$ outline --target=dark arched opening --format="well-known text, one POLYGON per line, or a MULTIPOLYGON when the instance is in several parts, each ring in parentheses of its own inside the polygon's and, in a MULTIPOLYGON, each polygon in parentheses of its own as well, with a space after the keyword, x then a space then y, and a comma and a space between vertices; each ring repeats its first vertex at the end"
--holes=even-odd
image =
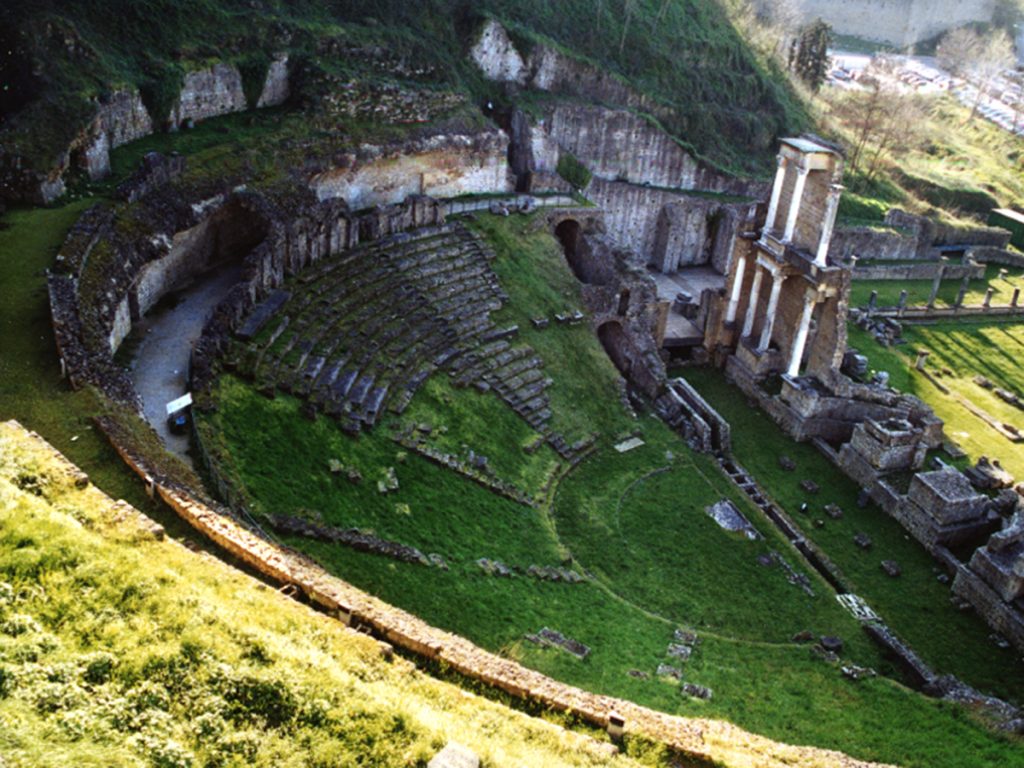
POLYGON ((633 367, 633 357, 630 343, 622 327, 618 322, 612 321, 603 324, 597 329, 598 337, 601 343, 609 357, 623 376, 629 380, 633 367))
POLYGON ((583 282, 589 282, 582 267, 579 251, 580 225, 578 221, 571 219, 566 219, 558 224, 555 229, 555 234, 562 246, 567 262, 577 278, 583 282))
POLYGON ((618 302, 617 311, 617 315, 621 317, 625 316, 628 311, 631 295, 629 289, 625 289, 620 292, 618 302))

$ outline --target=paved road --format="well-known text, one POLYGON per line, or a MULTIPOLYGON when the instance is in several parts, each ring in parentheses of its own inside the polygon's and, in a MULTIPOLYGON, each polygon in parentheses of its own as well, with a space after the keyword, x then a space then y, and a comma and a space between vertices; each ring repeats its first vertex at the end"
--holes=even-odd
POLYGON ((130 339, 138 343, 130 367, 131 375, 136 389, 143 401, 145 417, 153 426, 169 450, 191 463, 191 458, 188 454, 189 436, 171 434, 166 423, 166 403, 186 393, 189 360, 192 344, 197 340, 210 313, 240 278, 241 265, 231 264, 208 273, 176 293, 177 303, 165 301, 134 326, 130 339))

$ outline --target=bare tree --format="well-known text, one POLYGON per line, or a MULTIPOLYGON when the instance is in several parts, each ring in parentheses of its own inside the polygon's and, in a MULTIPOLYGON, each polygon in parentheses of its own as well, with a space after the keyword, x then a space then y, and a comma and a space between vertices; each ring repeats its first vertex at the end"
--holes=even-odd
POLYGON ((937 49, 937 56, 940 63, 955 75, 966 80, 977 90, 971 112, 966 122, 972 121, 976 116, 982 100, 990 91, 994 82, 1003 71, 1013 67, 1015 59, 1011 42, 1005 31, 997 29, 982 35, 971 28, 959 28, 944 36, 937 49))
POLYGON ((863 81, 867 87, 865 91, 845 93, 835 105, 833 113, 844 126, 850 137, 847 163, 851 172, 859 172, 867 182, 873 180, 889 158, 907 152, 919 138, 919 128, 925 117, 924 105, 919 96, 902 92, 878 79, 863 81))

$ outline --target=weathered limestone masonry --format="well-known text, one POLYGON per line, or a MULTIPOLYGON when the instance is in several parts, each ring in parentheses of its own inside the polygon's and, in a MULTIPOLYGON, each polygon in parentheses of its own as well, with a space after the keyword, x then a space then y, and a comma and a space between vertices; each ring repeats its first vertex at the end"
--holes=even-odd
POLYGON ((181 127, 189 121, 199 121, 215 116, 244 110, 247 106, 240 72, 236 66, 223 63, 217 63, 208 68, 187 73, 177 100, 170 112, 167 125, 173 130, 181 127))
POLYGON ((947 30, 974 22, 992 22, 996 0, 850 0, 840 3, 829 0, 797 0, 797 6, 806 22, 820 17, 833 26, 838 33, 899 46, 908 46, 937 36, 947 30))
POLYGON ((689 266, 709 265, 722 275, 729 271, 736 238, 751 226, 756 214, 756 204, 749 202, 727 202, 720 198, 686 194, 657 188, 594 178, 584 193, 603 211, 607 235, 620 247, 634 249, 645 262, 660 272, 672 273, 689 266))
POLYGON ((241 190, 224 190, 195 204, 178 188, 168 187, 128 208, 96 207, 87 212, 71 231, 48 278, 55 335, 62 364, 73 385, 94 384, 117 401, 141 409, 126 372, 113 362, 113 354, 132 327, 160 298, 186 281, 228 260, 243 260, 245 274, 224 305, 235 321, 287 277, 321 258, 363 242, 415 227, 433 225, 443 221, 443 210, 434 200, 413 197, 401 204, 378 208, 357 216, 350 213, 343 201, 316 201, 308 190, 294 189, 274 199, 241 190), (122 216, 131 216, 132 226, 123 226, 122 216))
POLYGON ((697 160, 672 137, 646 119, 630 111, 587 105, 561 104, 550 109, 533 130, 535 146, 547 151, 534 151, 538 171, 555 171, 559 158, 550 151, 556 147, 563 152, 569 152, 586 165, 597 178, 675 189, 696 190, 754 197, 766 191, 766 184, 737 178, 717 172, 697 160))
POLYGON ((689 761, 722 765, 758 765, 767 768, 783 768, 797 764, 817 768, 868 768, 879 765, 860 761, 830 750, 784 745, 742 730, 724 721, 677 717, 647 709, 629 701, 595 694, 564 684, 480 648, 465 639, 433 627, 414 616, 381 601, 331 575, 303 555, 262 538, 235 522, 227 512, 196 497, 191 490, 163 476, 151 463, 115 440, 113 445, 130 468, 146 482, 149 489, 194 528, 223 549, 279 584, 296 586, 314 604, 349 626, 369 631, 377 637, 427 660, 441 662, 457 672, 512 695, 559 711, 571 713, 598 727, 609 728, 612 720, 624 724, 624 731, 665 744, 689 761))
POLYGON ((509 137, 501 130, 484 130, 474 134, 442 134, 398 145, 381 147, 365 146, 358 151, 334 159, 328 167, 314 173, 309 182, 320 200, 342 198, 352 210, 401 202, 411 195, 426 195, 442 198, 470 194, 514 191, 514 180, 509 170, 507 155, 509 137))
POLYGON ((932 279, 941 271, 944 279, 955 280, 978 277, 984 273, 984 265, 989 263, 1016 266, 1024 265, 1024 258, 1006 249, 1011 236, 1008 231, 994 227, 963 227, 944 224, 928 217, 910 214, 899 209, 891 209, 886 216, 886 228, 862 227, 839 228, 835 233, 829 251, 830 258, 837 262, 853 261, 854 257, 871 260, 871 264, 856 264, 853 279, 932 279), (896 260, 900 264, 885 264, 896 260))
POLYGON ((1024 651, 1024 512, 1019 507, 1016 515, 1003 529, 992 536, 986 545, 977 549, 967 565, 958 564, 952 592, 971 604, 995 630, 1004 636, 1019 650, 1024 651))
POLYGON ((727 307, 721 329, 709 342, 736 349, 729 361, 728 373, 737 380, 760 380, 772 373, 781 373, 795 381, 806 367, 808 377, 825 376, 839 367, 845 348, 845 311, 849 286, 849 269, 829 261, 828 253, 839 202, 842 159, 834 149, 811 139, 785 139, 780 150, 778 169, 763 228, 758 240, 737 240, 737 251, 728 282, 727 307))
MULTIPOLYGON (((0 198, 16 202, 47 205, 65 192, 63 175, 73 164, 85 171, 93 181, 110 174, 110 150, 148 135, 161 126, 155 126, 137 89, 121 89, 97 101, 95 116, 49 169, 30 169, 22 158, 0 151, 0 198)), ((174 129, 193 122, 247 109, 239 68, 232 64, 218 63, 207 68, 186 74, 181 91, 171 111, 168 127, 174 129)), ((276 56, 270 66, 256 106, 261 108, 283 104, 290 95, 288 56, 283 53, 276 56)))
POLYGON ((665 367, 658 351, 659 326, 662 320, 656 287, 631 250, 620 247, 604 234, 603 213, 593 208, 555 209, 543 219, 542 224, 554 232, 561 241, 570 267, 581 283, 581 297, 592 326, 619 371, 628 382, 649 397, 654 398, 662 393, 666 380, 665 367))

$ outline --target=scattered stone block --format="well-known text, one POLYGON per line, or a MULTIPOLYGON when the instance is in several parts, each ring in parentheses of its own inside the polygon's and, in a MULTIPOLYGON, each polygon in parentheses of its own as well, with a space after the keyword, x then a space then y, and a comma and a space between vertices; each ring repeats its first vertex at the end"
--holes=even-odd
POLYGON ((723 529, 735 532, 742 532, 749 540, 757 540, 761 538, 760 534, 731 501, 724 499, 706 508, 705 512, 723 529))
POLYGON ((877 676, 875 670, 866 667, 862 667, 855 665, 844 665, 841 669, 843 676, 849 679, 856 681, 867 678, 877 676))
POLYGON ((844 514, 842 508, 835 504, 831 503, 824 507, 825 512, 832 520, 839 520, 843 518, 844 514))
POLYGON ((882 570, 889 576, 893 578, 898 578, 901 574, 901 567, 895 560, 883 560, 881 563, 882 570))
POLYGON ((690 657, 693 650, 691 646, 687 645, 671 643, 668 647, 666 654, 681 661, 687 661, 690 657))
POLYGON ((816 482, 810 479, 806 479, 801 481, 800 485, 801 489, 810 494, 816 494, 819 492, 820 488, 816 482))
POLYGON ((537 644, 552 647, 560 648, 582 660, 590 654, 591 649, 579 641, 569 638, 554 630, 544 627, 538 633, 525 635, 526 639, 537 644))
POLYGON ((713 696, 713 692, 710 688, 692 683, 686 683, 681 687, 684 693, 692 697, 707 701, 712 699, 713 696))
POLYGON ((834 636, 822 636, 820 639, 821 646, 827 651, 838 654, 842 652, 844 644, 841 638, 834 636))
POLYGON ((639 670, 635 669, 631 669, 627 671, 627 675, 637 679, 646 680, 650 678, 650 674, 646 672, 639 670))
POLYGON ((674 666, 666 664, 659 664, 656 670, 656 675, 659 677, 671 678, 677 680, 681 680, 683 675, 682 671, 678 668, 674 666))
POLYGON ((856 501, 858 508, 865 508, 871 503, 871 498, 870 491, 866 489, 861 489, 859 493, 856 501))
POLYGON ((801 644, 812 642, 815 637, 814 633, 809 630, 804 630, 792 636, 791 642, 801 644))
POLYGON ((551 321, 546 317, 535 317, 531 319, 532 326, 539 330, 548 328, 551 321))
POLYGON ((872 539, 866 534, 862 532, 858 532, 853 539, 855 545, 864 550, 869 550, 873 545, 872 539))
POLYGON ((333 458, 328 460, 328 467, 331 474, 338 474, 342 473, 345 469, 345 465, 341 462, 333 458))
POLYGON ((781 455, 778 460, 780 468, 786 471, 795 471, 797 467, 795 462, 787 455, 781 455))

